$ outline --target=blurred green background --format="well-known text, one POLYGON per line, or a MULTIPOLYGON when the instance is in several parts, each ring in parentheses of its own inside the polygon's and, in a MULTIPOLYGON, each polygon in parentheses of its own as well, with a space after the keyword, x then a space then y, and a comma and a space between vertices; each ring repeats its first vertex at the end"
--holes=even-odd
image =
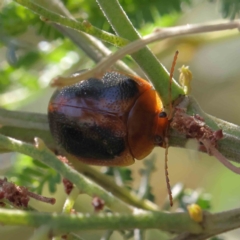
MULTIPOLYGON (((0 106, 9 109, 17 109, 32 112, 46 113, 49 99, 54 90, 49 85, 51 79, 57 75, 67 75, 81 69, 91 68, 95 63, 88 58, 84 52, 50 26, 40 21, 38 16, 33 14, 28 10, 12 3, 8 4, 1 5, 0 24, 0 106)), ((196 98, 203 110, 210 114, 230 122, 240 125, 239 103, 240 99, 240 44, 238 31, 234 30, 169 39, 149 45, 161 62, 169 69, 176 49, 180 52, 176 68, 180 68, 183 64, 189 66, 193 74, 192 89, 191 94, 196 98)), ((172 186, 181 181, 187 188, 202 189, 212 195, 212 211, 216 212, 239 207, 239 176, 231 172, 223 166, 213 157, 187 149, 169 148, 169 173, 172 186)), ((150 33, 157 27, 162 27, 198 23, 207 23, 217 20, 222 20, 221 1, 206 1, 200 0, 190 1, 141 1, 125 0, 120 2, 135 25, 143 35, 150 33)), ((76 18, 84 18, 89 20, 93 25, 106 30, 110 29, 94 1, 81 1, 65 0, 63 2, 76 18)), ((155 149, 154 153, 157 157, 156 170, 152 175, 151 184, 156 203, 160 205, 164 203, 167 197, 164 169, 164 149, 155 149)), ((0 227, 1 239, 8 240, 18 238, 18 240, 28 239, 33 229, 12 227, 0 227)), ((33 206, 42 211, 61 211, 66 196, 61 185, 57 187, 57 204, 53 206, 31 202, 33 206)), ((20 157, 16 154, 0 154, 0 167, 1 175, 4 176, 20 157)), ((91 199, 84 195, 79 195, 76 210, 92 212, 91 199)), ((137 189, 140 179, 139 170, 142 166, 142 162, 138 161, 133 165, 129 167, 132 171, 133 180, 132 187, 137 189)), ((81 232, 82 239, 100 239, 103 232, 81 232)), ((225 239, 239 239, 239 229, 223 235, 225 239)), ((147 232, 148 239, 160 239, 159 231, 155 230, 147 232)), ((224 14, 234 18, 236 11, 235 7, 228 10, 226 6, 224 14)), ((122 239, 119 233, 115 233, 110 239, 122 239)), ((128 64, 138 72, 137 66, 127 59, 128 64)), ((50 195, 48 187, 44 186, 43 191, 46 196, 50 195)), ((178 79, 179 72, 175 70, 174 79, 178 79)), ((161 235, 161 239, 168 239, 168 236, 161 235)), ((44 4, 44 1, 38 3, 44 4)))

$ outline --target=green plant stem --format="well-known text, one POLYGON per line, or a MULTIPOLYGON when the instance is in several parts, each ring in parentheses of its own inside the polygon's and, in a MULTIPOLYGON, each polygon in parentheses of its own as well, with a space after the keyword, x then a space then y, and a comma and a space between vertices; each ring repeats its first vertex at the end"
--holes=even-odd
MULTIPOLYGON (((73 208, 75 202, 79 194, 79 191, 75 186, 69 194, 64 204, 63 208, 62 213, 67 213, 69 214, 73 208)), ((61 236, 57 236, 52 239, 53 240, 62 240, 62 237, 61 236)), ((70 234, 66 234, 64 235, 68 235, 70 234)))
POLYGON ((17 3, 20 4, 41 16, 43 21, 52 22, 74 29, 78 31, 82 31, 106 42, 108 42, 117 46, 122 46, 126 45, 129 41, 125 39, 121 38, 92 26, 90 23, 85 21, 81 22, 67 18, 44 8, 29 0, 13 0, 17 3))
POLYGON ((82 238, 81 237, 76 235, 76 234, 71 233, 68 235, 68 239, 66 240, 86 240, 82 238))
POLYGON ((18 111, 11 111, 1 108, 0 109, 0 124, 1 128, 3 126, 16 127, 30 129, 35 129, 40 131, 42 130, 49 131, 48 124, 48 119, 47 119, 45 114, 33 113, 18 111))
MULTIPOLYGON (((33 143, 34 136, 38 136, 43 139, 47 146, 53 149, 57 149, 57 148, 51 136, 46 115, 42 114, 20 112, 18 111, 9 111, 0 108, 0 129, 0 133, 24 141, 33 143)), ((236 125, 229 123, 211 116, 203 112, 193 98, 190 98, 191 113, 189 114, 196 113, 205 118, 207 124, 213 129, 222 128, 225 135, 224 139, 219 141, 218 148, 224 156, 236 162, 240 162, 240 151, 239 147, 240 143, 240 127, 236 125)), ((158 206, 147 200, 140 200, 135 194, 131 193, 126 189, 118 186, 108 177, 91 167, 79 161, 73 161, 73 165, 77 171, 83 174, 122 200, 134 206, 148 210, 158 210, 158 206)), ((188 140, 186 137, 174 131, 170 131, 169 139, 170 141, 170 146, 185 148, 188 140)), ((0 144, 0 151, 10 151, 0 144)))
POLYGON ((43 225, 39 226, 39 228, 35 230, 32 236, 29 240, 49 240, 49 238, 50 226, 48 225, 43 225))
MULTIPOLYGON (((37 136, 42 139, 43 139, 46 144, 50 149, 54 150, 56 149, 56 145, 49 131, 48 120, 45 114, 32 113, 16 111, 11 111, 0 108, 0 133, 4 135, 30 143, 34 143, 34 137, 37 136)), ((0 152, 5 152, 8 150, 0 146, 0 152)))
MULTIPOLYGON (((139 65, 149 78, 153 84, 156 90, 160 95, 164 105, 169 105, 169 74, 163 66, 151 52, 147 46, 139 51, 131 55, 133 58, 139 65)), ((97 0, 98 4, 114 30, 119 36, 128 39, 129 41, 133 41, 139 39, 140 37, 139 33, 135 29, 117 0, 97 0)), ((172 100, 176 99, 181 95, 185 95, 182 89, 173 79, 172 86, 172 100)))
MULTIPOLYGON (((49 148, 53 150, 57 149, 55 142, 53 140, 49 131, 47 116, 44 114, 29 113, 17 111, 11 111, 0 108, 0 133, 7 136, 18 139, 23 141, 33 143, 34 136, 37 136, 44 140, 44 141, 49 148)), ((218 148, 221 153, 230 160, 240 163, 240 127, 236 125, 214 117, 206 113, 200 108, 198 104, 194 98, 190 97, 190 108, 189 114, 198 114, 204 118, 208 126, 215 130, 222 129, 224 133, 224 139, 218 141, 218 148)), ((175 131, 171 130, 169 133, 169 141, 170 147, 176 147, 185 148, 188 140, 186 136, 182 135, 175 131)), ((0 152, 5 152, 8 150, 0 146, 0 152)), ((80 165, 79 170, 81 173, 81 166, 80 165)), ((193 151, 197 149, 193 147, 193 151)), ((109 179, 105 181, 109 183, 109 179)), ((85 168, 86 172, 89 170, 85 168)), ((97 182, 100 180, 99 178, 97 182)), ((92 173, 88 174, 91 175, 92 173)))
POLYGON ((192 114, 196 113, 203 117, 206 123, 211 129, 215 130, 222 129, 224 134, 224 138, 223 139, 218 141, 218 148, 224 155, 226 157, 229 159, 239 163, 240 150, 239 145, 240 147, 240 126, 227 122, 221 119, 219 119, 206 113, 202 110, 197 102, 194 98, 190 98, 189 110, 188 113, 192 114))
MULTIPOLYGON (((90 35, 80 31, 76 31, 73 29, 68 28, 62 25, 60 25, 56 23, 52 23, 50 24, 65 36, 69 38, 74 44, 87 54, 87 56, 93 60, 93 61, 98 62, 105 57, 111 54, 111 52, 101 41, 94 37, 90 36, 90 35)), ((50 2, 47 0, 37 0, 36 3, 50 10, 60 14, 68 18, 74 19, 70 12, 66 8, 61 0, 55 0, 50 2)), ((128 67, 124 62, 120 61, 118 61, 115 65, 117 69, 118 69, 127 73, 131 74, 135 74, 133 70, 128 67)))
MULTIPOLYGON (((51 25, 66 37, 67 37, 73 42, 75 46, 79 47, 81 50, 85 52, 87 56, 95 62, 99 62, 102 58, 108 55, 109 54, 107 54, 110 50, 104 46, 100 41, 83 32, 74 30, 61 25, 55 23, 51 23, 51 25), (103 47, 99 48, 99 44, 103 45, 102 46, 103 47)), ((47 0, 35 0, 35 3, 38 4, 44 8, 46 8, 49 10, 57 13, 68 18, 74 19, 70 12, 66 8, 63 3, 63 2, 59 0, 55 0, 50 2, 47 0)))
MULTIPOLYGON (((212 214, 205 212, 204 215, 204 220, 200 225, 189 218, 188 213, 172 213, 158 212, 138 211, 131 214, 125 214, 103 213, 96 215, 82 214, 80 213, 71 215, 67 214, 28 212, 20 210, 14 210, 0 209, 0 222, 5 225, 14 225, 36 227, 47 225, 49 226, 53 234, 57 234, 68 231, 85 230, 102 230, 106 229, 110 230, 133 229, 145 229, 154 228, 175 233, 185 233, 189 235, 194 234, 195 238, 189 238, 190 239, 204 239, 202 238, 197 238, 198 234, 207 236, 214 235, 240 227, 240 208, 228 211, 212 214)), ((189 239, 187 238, 180 238, 183 239, 189 239)))
POLYGON ((127 203, 132 205, 133 206, 147 210, 157 211, 159 208, 157 205, 145 199, 140 199, 137 195, 123 187, 116 185, 116 184, 110 177, 105 175, 98 171, 97 171, 86 164, 81 162, 75 158, 68 156, 68 158, 74 168, 75 169, 83 174, 109 191, 115 196, 127 203))
POLYGON ((145 238, 145 231, 140 229, 134 229, 134 240, 144 240, 145 238))
POLYGON ((212 214, 205 212, 204 215, 204 220, 200 225, 189 218, 188 213, 170 213, 158 212, 138 211, 132 214, 114 214, 114 213, 86 215, 80 213, 71 215, 67 214, 28 212, 20 210, 14 210, 0 209, 0 222, 5 225, 14 225, 36 227, 47 225, 51 228, 51 233, 56 234, 67 231, 86 230, 102 230, 106 229, 110 230, 133 229, 145 229, 154 228, 175 233, 184 233, 184 235, 192 236, 189 238, 175 238, 178 239, 205 239, 197 236, 211 236, 240 227, 240 208, 228 211, 212 214))
POLYGON ((187 233, 183 233, 173 239, 176 240, 201 240, 208 239, 211 237, 240 227, 240 210, 239 208, 237 209, 233 209, 228 211, 216 213, 214 214, 205 214, 205 220, 203 225, 205 229, 202 233, 197 234, 187 233))
POLYGON ((19 210, 10 210, 0 209, 0 222, 5 225, 20 225, 25 226, 38 227, 44 224, 51 226, 51 229, 54 234, 58 234, 61 232, 81 230, 103 230, 105 229, 110 230, 133 229, 137 228, 142 229, 155 228, 178 233, 184 232, 201 233, 203 229, 199 224, 190 219, 187 213, 174 213, 170 214, 162 212, 153 212, 141 211, 131 214, 102 213, 98 214, 81 214, 81 213, 69 215, 70 214, 59 214, 55 213, 51 214, 47 213, 39 213, 27 212, 19 210))
POLYGON ((84 176, 73 169, 69 166, 61 162, 51 151, 47 149, 43 142, 40 140, 37 141, 40 143, 41 147, 36 147, 30 144, 24 143, 18 140, 7 137, 0 135, 0 145, 7 149, 21 153, 30 156, 35 159, 37 159, 42 162, 51 167, 60 173, 64 177, 76 185, 78 189, 87 194, 93 197, 97 196, 105 201, 105 204, 111 209, 118 212, 130 212, 133 210, 129 206, 120 200, 115 197, 109 192, 108 192, 84 176))
POLYGON ((149 185, 152 174, 155 169, 156 157, 154 156, 150 159, 145 159, 144 164, 144 168, 142 169, 140 169, 141 179, 140 178, 140 183, 139 185, 137 194, 140 199, 144 199, 148 197, 149 193, 152 193, 148 190, 150 190, 150 185, 149 185))
POLYGON ((73 208, 75 202, 79 194, 79 190, 75 187, 74 187, 68 196, 64 204, 62 212, 65 213, 70 213, 73 208))
MULTIPOLYGON (((111 230, 107 230, 101 238, 101 240, 110 240, 111 237, 113 233, 113 230, 109 231, 111 230)), ((125 239, 124 238, 124 240, 125 240, 125 239)))

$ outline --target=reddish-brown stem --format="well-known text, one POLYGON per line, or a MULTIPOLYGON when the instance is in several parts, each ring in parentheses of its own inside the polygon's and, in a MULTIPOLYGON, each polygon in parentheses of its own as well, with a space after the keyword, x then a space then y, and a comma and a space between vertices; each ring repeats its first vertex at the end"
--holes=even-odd
POLYGON ((211 155, 216 157, 223 165, 233 172, 237 174, 240 174, 240 167, 238 167, 234 165, 219 152, 216 148, 212 147, 211 146, 211 142, 209 140, 203 139, 205 140, 201 140, 201 141, 208 151, 210 148, 210 151, 211 155))
POLYGON ((55 204, 56 200, 55 198, 48 198, 37 194, 32 192, 28 192, 27 194, 28 196, 37 200, 40 201, 51 204, 55 204))

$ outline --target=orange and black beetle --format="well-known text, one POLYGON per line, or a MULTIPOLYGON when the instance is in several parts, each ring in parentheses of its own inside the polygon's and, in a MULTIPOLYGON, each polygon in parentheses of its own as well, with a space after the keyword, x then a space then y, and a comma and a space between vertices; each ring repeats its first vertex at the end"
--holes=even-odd
POLYGON ((58 144, 62 147, 69 153, 75 156, 80 160, 89 164, 111 166, 124 166, 133 164, 135 159, 140 160, 149 155, 155 146, 164 146, 164 140, 168 123, 168 119, 166 114, 163 110, 163 106, 160 98, 157 93, 148 82, 138 77, 123 74, 116 72, 108 72, 100 79, 92 78, 56 91, 51 98, 48 109, 48 115, 51 133, 58 144))

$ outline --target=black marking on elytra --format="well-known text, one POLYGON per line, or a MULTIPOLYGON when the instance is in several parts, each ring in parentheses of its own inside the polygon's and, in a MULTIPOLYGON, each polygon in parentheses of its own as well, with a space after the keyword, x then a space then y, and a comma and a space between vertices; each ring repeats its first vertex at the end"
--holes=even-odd
POLYGON ((87 123, 77 123, 68 119, 65 115, 60 113, 54 112, 49 112, 49 119, 50 129, 54 138, 60 146, 62 146, 67 152, 76 156, 77 157, 97 159, 102 159, 111 161, 115 156, 119 156, 125 149, 125 145, 124 138, 115 136, 113 130, 105 128, 101 126, 91 125, 87 123))

